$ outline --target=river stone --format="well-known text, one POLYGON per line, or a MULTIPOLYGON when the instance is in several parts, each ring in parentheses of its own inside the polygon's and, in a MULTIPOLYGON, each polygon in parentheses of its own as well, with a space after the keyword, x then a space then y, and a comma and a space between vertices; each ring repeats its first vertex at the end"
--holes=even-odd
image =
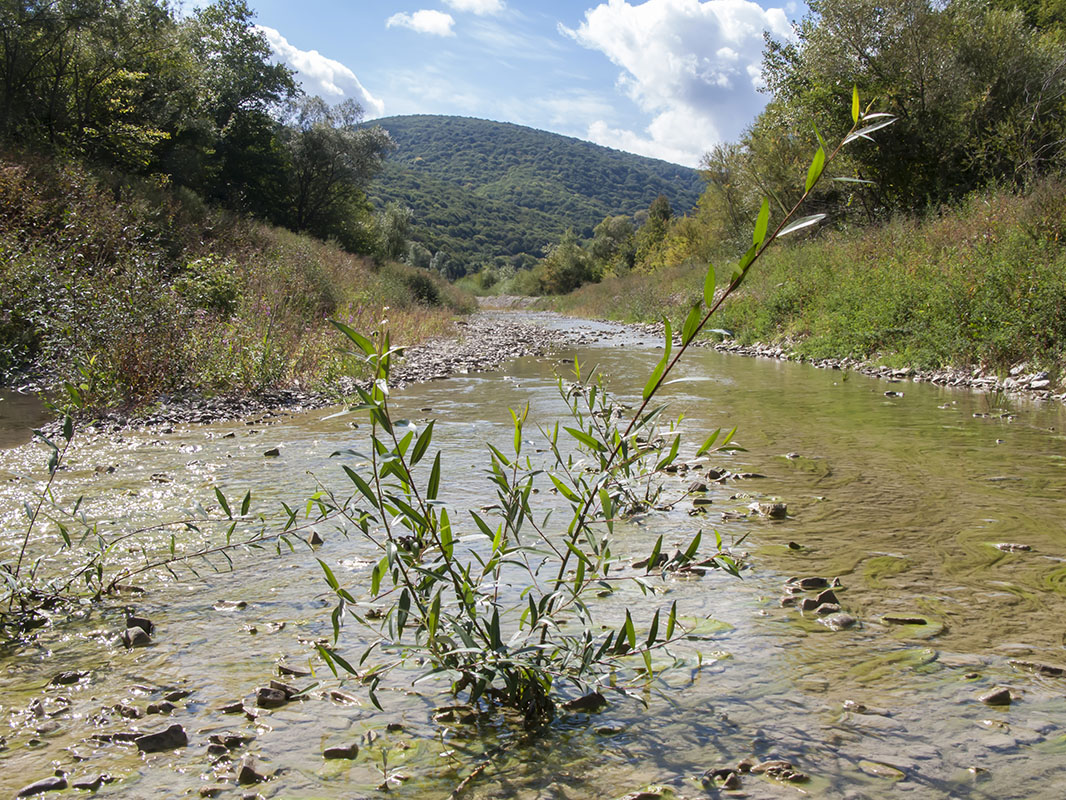
POLYGON ((126 629, 122 632, 121 637, 122 643, 128 648, 133 648, 147 646, 152 641, 149 633, 139 626, 135 626, 126 629))
POLYGON ((906 778, 905 773, 891 766, 877 762, 866 760, 861 760, 859 764, 860 769, 867 774, 892 780, 898 781, 906 778))
POLYGON ((812 576, 801 578, 790 578, 787 583, 796 585, 801 589, 807 591, 825 589, 829 587, 829 582, 823 577, 812 576))
POLYGON ((831 630, 836 631, 842 631, 854 627, 857 623, 857 619, 846 613, 841 612, 822 617, 819 621, 831 630))
POLYGON ((840 605, 836 603, 821 603, 815 610, 815 614, 821 616, 825 616, 838 613, 842 611, 842 609, 840 605))
POLYGON ((19 798, 30 797, 43 793, 53 791, 60 791, 66 789, 68 785, 67 779, 63 776, 59 775, 46 778, 35 782, 22 788, 15 797, 19 798))
POLYGON ((283 692, 287 700, 290 699, 299 694, 299 689, 293 685, 272 679, 269 684, 270 688, 283 692))
POLYGON ((167 693, 163 698, 167 701, 176 703, 188 697, 192 694, 192 690, 175 690, 167 693))
POLYGON ((266 457, 280 457, 280 448, 275 447, 264 451, 263 455, 266 457))
POLYGON ((211 734, 208 741, 213 744, 220 745, 228 749, 235 749, 249 744, 256 738, 252 735, 230 734, 211 734))
POLYGON ((148 753, 166 751, 188 746, 188 739, 185 729, 179 724, 174 724, 162 731, 138 736, 134 741, 140 751, 148 753))
POLYGON ((706 492, 710 489, 707 484, 701 481, 693 481, 688 487, 688 493, 702 493, 706 492))
POLYGON ((147 704, 146 713, 150 715, 170 714, 179 707, 168 701, 162 701, 160 702, 147 704))
POLYGON ((1066 675, 1066 667, 1057 666, 1024 660, 1015 659, 1008 662, 1015 668, 1035 673, 1049 677, 1061 677, 1066 675))
POLYGON ((95 792, 99 790, 103 784, 113 782, 111 777, 108 773, 104 773, 91 777, 84 777, 71 783, 71 788, 84 791, 95 792))
POLYGON ((129 629, 135 627, 139 627, 150 634, 154 633, 154 624, 151 620, 147 618, 130 615, 126 619, 126 628, 129 629))
POLYGON ((1003 706, 1010 705, 1012 701, 1012 696, 1010 690, 1004 687, 997 687, 991 691, 979 696, 979 700, 987 705, 998 706, 1003 706))
POLYGON ((816 599, 809 597, 805 597, 800 601, 799 606, 802 611, 813 611, 820 605, 816 599))
POLYGON ((754 511, 763 516, 773 519, 782 519, 788 517, 788 509, 787 504, 779 502, 770 502, 768 503, 754 503, 749 507, 754 511))
POLYGON ((238 701, 219 708, 220 713, 229 714, 244 713, 246 710, 242 701, 238 701))
POLYGON ((922 617, 892 614, 887 614, 881 617, 881 621, 886 624, 907 626, 912 625, 928 625, 928 620, 922 617))
POLYGON ((839 604, 840 601, 835 593, 832 589, 828 589, 818 594, 815 601, 819 604, 839 604))
POLYGON ((270 687, 259 687, 256 692, 256 702, 257 706, 268 709, 280 707, 287 703, 288 697, 284 691, 270 687))
POLYGON ((78 682, 89 675, 89 671, 65 671, 56 675, 51 679, 50 684, 54 686, 71 685, 78 682))
POLYGON ((263 782, 267 780, 267 776, 258 770, 256 762, 251 756, 245 756, 242 760, 238 769, 237 780, 238 784, 243 785, 249 785, 263 782))
POLYGON ((310 677, 312 674, 311 670, 303 667, 290 665, 284 663, 280 663, 277 665, 279 674, 284 676, 299 677, 310 677))
POLYGON ((336 746, 328 748, 323 751, 323 757, 326 759, 352 759, 356 758, 359 752, 359 746, 356 742, 345 746, 336 746))
POLYGON ((594 712, 607 705, 606 699, 600 692, 592 692, 581 697, 570 700, 562 704, 563 708, 569 711, 586 712, 594 712))
POLYGON ((317 530, 312 530, 311 534, 309 538, 309 542, 312 546, 316 546, 324 544, 324 540, 321 536, 317 530))
POLYGON ((225 791, 227 787, 223 785, 208 785, 200 788, 199 793, 201 797, 208 798, 213 798, 217 797, 225 791))

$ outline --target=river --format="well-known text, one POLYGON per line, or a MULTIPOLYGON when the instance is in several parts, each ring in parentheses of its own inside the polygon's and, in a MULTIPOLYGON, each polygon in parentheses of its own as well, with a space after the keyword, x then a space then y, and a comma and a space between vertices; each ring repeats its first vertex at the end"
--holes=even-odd
MULTIPOLYGON (((709 514, 691 517, 688 500, 617 528, 624 556, 645 556, 660 533, 670 542, 714 529, 749 554, 741 579, 718 573, 668 581, 666 597, 689 615, 714 618, 721 632, 702 646, 703 667, 676 670, 641 703, 616 699, 600 714, 563 717, 546 733, 511 751, 471 785, 469 797, 616 797, 656 784, 670 797, 708 796, 698 778, 707 770, 750 760, 786 759, 811 778, 801 785, 745 774, 741 790, 746 797, 1058 798, 1066 795, 1066 679, 1026 665, 1066 666, 1066 413, 1063 407, 908 382, 895 383, 789 363, 695 350, 680 371, 697 380, 670 385, 665 394, 692 450, 713 428, 736 426, 745 452, 712 458, 707 464, 766 476, 711 485, 709 514), (791 576, 840 578, 839 603, 860 624, 838 632, 780 600, 791 576), (770 499, 788 503, 786 520, 745 514, 750 503, 770 499), (1011 705, 989 706, 977 698, 998 686, 1011 689, 1011 705), (920 620, 923 624, 893 624, 884 617, 920 620)), ((250 717, 218 712, 276 676, 277 661, 313 668, 326 691, 339 683, 311 656, 308 642, 330 634, 330 596, 315 555, 331 565, 348 588, 366 587, 370 553, 363 544, 324 528, 317 552, 253 552, 235 557, 235 570, 162 573, 138 581, 150 591, 85 608, 0 653, 0 795, 63 769, 74 778, 107 772, 118 779, 98 790, 101 797, 196 796, 207 786, 237 798, 232 769, 247 751, 270 780, 253 788, 266 798, 375 798, 385 777, 399 771, 391 796, 443 799, 469 771, 472 757, 512 733, 488 721, 476 733, 433 721, 432 710, 450 700, 423 690, 383 694, 384 713, 373 709, 357 682, 342 686, 349 702, 318 696, 250 717), (148 756, 100 734, 177 723, 189 731, 189 747, 148 756), (127 610, 149 617, 157 627, 152 646, 128 650, 115 641, 127 610), (116 707, 139 710, 175 691, 189 692, 166 717, 125 718, 116 707), (215 732, 255 737, 228 761, 206 753, 215 732), (361 741, 355 760, 322 760, 323 748, 361 741), (47 685, 64 669, 88 672, 73 686, 47 685)), ((352 446, 362 433, 332 409, 301 414, 89 437, 77 445, 54 490, 119 531, 160 519, 175 519, 196 502, 211 503, 216 484, 232 499, 251 490, 256 507, 301 504, 319 480, 344 486, 333 451, 352 446)), ((610 376, 611 390, 632 402, 661 352, 655 343, 602 323, 580 323, 591 341, 581 349, 512 362, 499 372, 469 374, 409 387, 395 397, 399 416, 434 419, 445 466, 442 496, 462 509, 492 502, 483 442, 510 442, 510 408, 531 404, 533 419, 548 423, 562 413, 554 378, 575 359, 610 376)), ((43 485, 41 448, 22 444, 0 452, 0 500, 6 553, 21 539, 28 480, 43 485)), ((645 605, 635 589, 602 601, 605 615, 645 605)), ((681 496, 691 476, 669 477, 668 492, 681 496)), ((354 630, 342 633, 342 652, 355 651, 354 630)), ((143 555, 129 547, 117 557, 133 563, 143 555)), ((548 326, 579 324, 545 315, 548 326)))

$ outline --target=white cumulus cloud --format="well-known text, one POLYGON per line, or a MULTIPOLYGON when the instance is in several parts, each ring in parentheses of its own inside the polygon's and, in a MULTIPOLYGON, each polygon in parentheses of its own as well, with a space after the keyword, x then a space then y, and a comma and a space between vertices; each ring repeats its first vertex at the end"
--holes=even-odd
POLYGON ((360 82, 352 70, 343 64, 327 57, 315 50, 306 51, 296 48, 277 30, 263 26, 256 27, 263 34, 279 59, 296 72, 296 77, 308 94, 320 96, 327 101, 338 102, 344 99, 354 99, 372 116, 382 115, 385 104, 369 92, 360 82))
POLYGON ((714 143, 736 137, 766 103, 758 91, 764 30, 778 37, 789 37, 792 33, 785 11, 779 8, 764 9, 752 0, 650 0, 633 6, 628 0, 608 0, 587 11, 584 19, 575 30, 560 26, 560 30, 586 48, 600 51, 622 70, 617 85, 645 112, 653 115, 653 120, 644 132, 613 129, 602 122, 592 123, 589 137, 602 144, 693 166, 714 143))
POLYGON ((405 27, 420 33, 441 36, 454 36, 453 28, 455 20, 450 14, 436 10, 422 9, 409 14, 402 12, 394 14, 386 20, 386 27, 405 27))
POLYGON ((503 0, 444 0, 446 5, 460 12, 467 12, 479 15, 483 15, 500 13, 505 7, 503 0))

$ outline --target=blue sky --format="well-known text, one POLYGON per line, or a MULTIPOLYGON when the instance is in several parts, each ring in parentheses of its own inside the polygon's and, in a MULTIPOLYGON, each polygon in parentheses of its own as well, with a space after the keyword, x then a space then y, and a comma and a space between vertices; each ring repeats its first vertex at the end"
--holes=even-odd
POLYGON ((353 97, 365 108, 368 118, 417 113, 469 116, 516 123, 590 140, 603 145, 692 166, 717 142, 735 139, 760 110, 766 99, 758 90, 763 30, 783 38, 806 8, 797 1, 756 3, 751 0, 539 0, 412 0, 402 3, 368 0, 248 0, 279 59, 296 69, 306 91, 334 102, 353 97))

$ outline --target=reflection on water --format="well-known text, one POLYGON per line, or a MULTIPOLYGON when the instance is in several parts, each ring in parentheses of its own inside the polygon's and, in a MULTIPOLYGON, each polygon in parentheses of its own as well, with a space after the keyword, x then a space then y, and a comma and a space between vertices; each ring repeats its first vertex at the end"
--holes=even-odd
MULTIPOLYGON (((329 601, 316 560, 304 549, 278 558, 255 552, 238 557, 238 571, 144 579, 153 591, 95 608, 0 656, 0 700, 7 723, 0 758, 0 792, 11 792, 62 767, 76 776, 107 771, 122 779, 101 789, 100 796, 180 795, 227 778, 244 752, 254 753, 262 771, 278 775, 258 789, 265 797, 376 797, 376 787, 397 770, 409 779, 392 789, 400 797, 446 797, 482 750, 500 742, 506 749, 471 791, 481 797, 614 797, 650 784, 669 786, 680 796, 706 796, 699 775, 745 758, 790 760, 812 780, 791 786, 753 775, 742 780, 746 796, 1048 798, 1066 795, 1066 679, 1024 669, 1025 661, 1065 666, 1066 566, 1066 412, 1017 400, 1010 409, 990 408, 987 397, 920 384, 895 384, 800 366, 696 352, 684 366, 685 374, 710 380, 674 384, 671 399, 693 443, 716 427, 737 424, 745 452, 710 462, 767 476, 712 487, 713 510, 704 518, 689 517, 686 503, 618 529, 623 553, 645 555, 658 535, 681 542, 699 526, 745 543, 752 565, 741 580, 719 575, 667 582, 663 601, 724 622, 722 635, 701 645, 704 667, 667 673, 673 691, 647 695, 648 708, 620 699, 590 721, 574 718, 527 742, 485 720, 481 728, 432 722, 431 709, 448 701, 425 688, 387 695, 384 715, 372 708, 358 684, 343 686, 352 702, 316 697, 250 718, 217 712, 275 676, 275 661, 311 666, 326 689, 337 684, 309 655, 311 641, 330 634, 329 601), (781 600, 789 576, 839 577, 838 600, 859 626, 836 632, 781 600), (146 756, 91 736, 137 727, 152 729, 182 723, 192 743, 182 751, 146 756), (158 629, 153 646, 129 652, 113 644, 127 606, 153 619, 158 629), (256 736, 231 762, 212 763, 207 737, 222 730, 256 736), (176 688, 192 692, 165 718, 122 719, 118 703, 143 709, 176 688), (788 503, 788 519, 721 518, 771 496, 788 503), (1011 688, 1016 700, 1008 707, 989 707, 975 698, 998 685, 1011 688), (323 747, 362 741, 355 761, 324 761, 323 747), (46 688, 51 676, 66 669, 90 670, 82 684, 46 688)), ((57 490, 71 499, 83 493, 89 515, 115 520, 108 530, 181 515, 196 499, 209 503, 214 485, 237 497, 250 488, 259 507, 304 497, 318 476, 342 489, 330 452, 357 444, 362 431, 323 410, 299 416, 97 438, 78 448, 57 490), (281 458, 262 456, 279 445, 281 458)), ((492 501, 480 443, 509 440, 508 407, 532 403, 536 418, 547 422, 562 409, 553 392, 558 359, 525 359, 496 374, 466 376, 410 388, 397 398, 402 416, 437 418, 437 441, 445 451, 446 497, 462 509, 492 501)), ((615 392, 636 397, 658 353, 632 342, 563 355, 609 372, 615 392)), ((324 527, 321 556, 351 589, 366 584, 369 550, 324 527)), ((0 484, 5 549, 18 535, 25 482, 0 484)), ((652 606, 634 589, 601 601, 608 620, 628 605, 637 617, 652 606)), ((19 474, 44 458, 27 446, 0 454, 0 471, 19 474)), ((675 478, 677 495, 693 479, 675 478)))
POLYGON ((0 449, 16 446, 29 441, 33 429, 45 423, 48 419, 41 401, 35 395, 26 395, 0 388, 0 449))

